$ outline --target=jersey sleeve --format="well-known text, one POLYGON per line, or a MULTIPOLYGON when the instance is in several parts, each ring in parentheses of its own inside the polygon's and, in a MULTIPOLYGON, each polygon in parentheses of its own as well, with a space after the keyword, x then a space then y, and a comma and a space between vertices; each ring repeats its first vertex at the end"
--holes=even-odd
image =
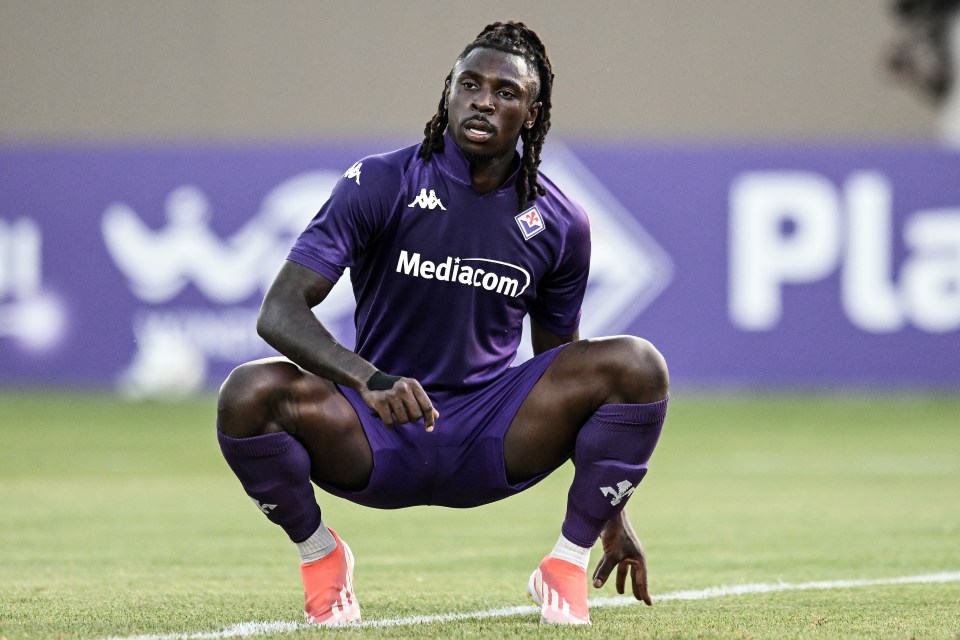
POLYGON ((555 269, 537 285, 537 298, 530 310, 530 317, 546 329, 559 335, 570 335, 578 330, 582 305, 588 281, 591 250, 591 242, 589 225, 586 215, 579 207, 575 207, 574 213, 563 244, 559 261, 555 269))
POLYGON ((307 267, 335 283, 347 268, 354 266, 368 244, 385 226, 392 210, 402 178, 401 168, 379 156, 370 156, 353 165, 337 182, 329 198, 292 246, 287 259, 307 267))

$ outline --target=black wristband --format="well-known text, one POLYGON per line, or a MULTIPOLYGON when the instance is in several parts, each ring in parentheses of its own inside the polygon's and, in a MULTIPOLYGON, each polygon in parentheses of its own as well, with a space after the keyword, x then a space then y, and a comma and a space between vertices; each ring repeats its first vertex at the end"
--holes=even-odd
POLYGON ((381 391, 390 390, 401 377, 386 374, 380 371, 377 371, 371 375, 366 384, 369 391, 381 391))

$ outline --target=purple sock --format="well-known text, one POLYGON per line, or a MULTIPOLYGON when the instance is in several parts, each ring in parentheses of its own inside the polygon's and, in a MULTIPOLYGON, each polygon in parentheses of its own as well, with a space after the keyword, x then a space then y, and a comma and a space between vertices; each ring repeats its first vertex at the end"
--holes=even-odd
POLYGON ((667 410, 668 398, 647 404, 603 404, 587 421, 581 429, 576 440, 574 453, 575 473, 568 495, 566 516, 562 528, 562 534, 570 541, 585 548, 593 546, 606 522, 621 512, 628 498, 646 474, 647 465, 661 433, 667 410))
POLYGON ((310 477, 310 463, 308 453, 301 443, 288 433, 281 432, 239 439, 226 436, 218 430, 218 439, 223 456, 240 481, 247 494, 270 521, 281 526, 293 542, 302 542, 316 531, 321 521, 320 509, 317 503, 310 477))

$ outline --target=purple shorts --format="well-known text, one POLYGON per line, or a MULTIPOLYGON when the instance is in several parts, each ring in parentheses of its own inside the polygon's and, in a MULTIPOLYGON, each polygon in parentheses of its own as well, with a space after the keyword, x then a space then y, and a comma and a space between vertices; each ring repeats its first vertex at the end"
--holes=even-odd
POLYGON ((387 428, 371 411, 355 391, 340 386, 341 391, 357 412, 373 453, 374 467, 369 484, 361 491, 346 491, 321 483, 316 483, 325 491, 361 505, 377 508, 390 509, 421 505, 434 505, 462 508, 479 506, 511 496, 541 481, 549 472, 517 484, 507 483, 503 452, 504 435, 524 400, 563 346, 539 355, 510 369, 486 386, 466 392, 427 392, 440 415, 433 433, 426 433, 421 421, 387 428))

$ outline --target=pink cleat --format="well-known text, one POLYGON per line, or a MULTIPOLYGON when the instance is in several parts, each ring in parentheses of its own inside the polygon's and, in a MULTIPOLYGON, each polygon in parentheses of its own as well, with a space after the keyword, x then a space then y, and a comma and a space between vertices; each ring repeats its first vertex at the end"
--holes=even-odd
POLYGON ((337 626, 361 621, 360 608, 353 591, 352 579, 354 567, 354 557, 348 545, 331 530, 337 542, 337 548, 324 558, 301 565, 301 572, 304 585, 305 597, 304 611, 307 622, 325 626, 337 626))
POLYGON ((541 622, 560 624, 575 624, 590 625, 587 599, 587 579, 585 570, 574 564, 567 561, 547 556, 532 574, 528 583, 528 595, 535 604, 541 608, 541 622))

